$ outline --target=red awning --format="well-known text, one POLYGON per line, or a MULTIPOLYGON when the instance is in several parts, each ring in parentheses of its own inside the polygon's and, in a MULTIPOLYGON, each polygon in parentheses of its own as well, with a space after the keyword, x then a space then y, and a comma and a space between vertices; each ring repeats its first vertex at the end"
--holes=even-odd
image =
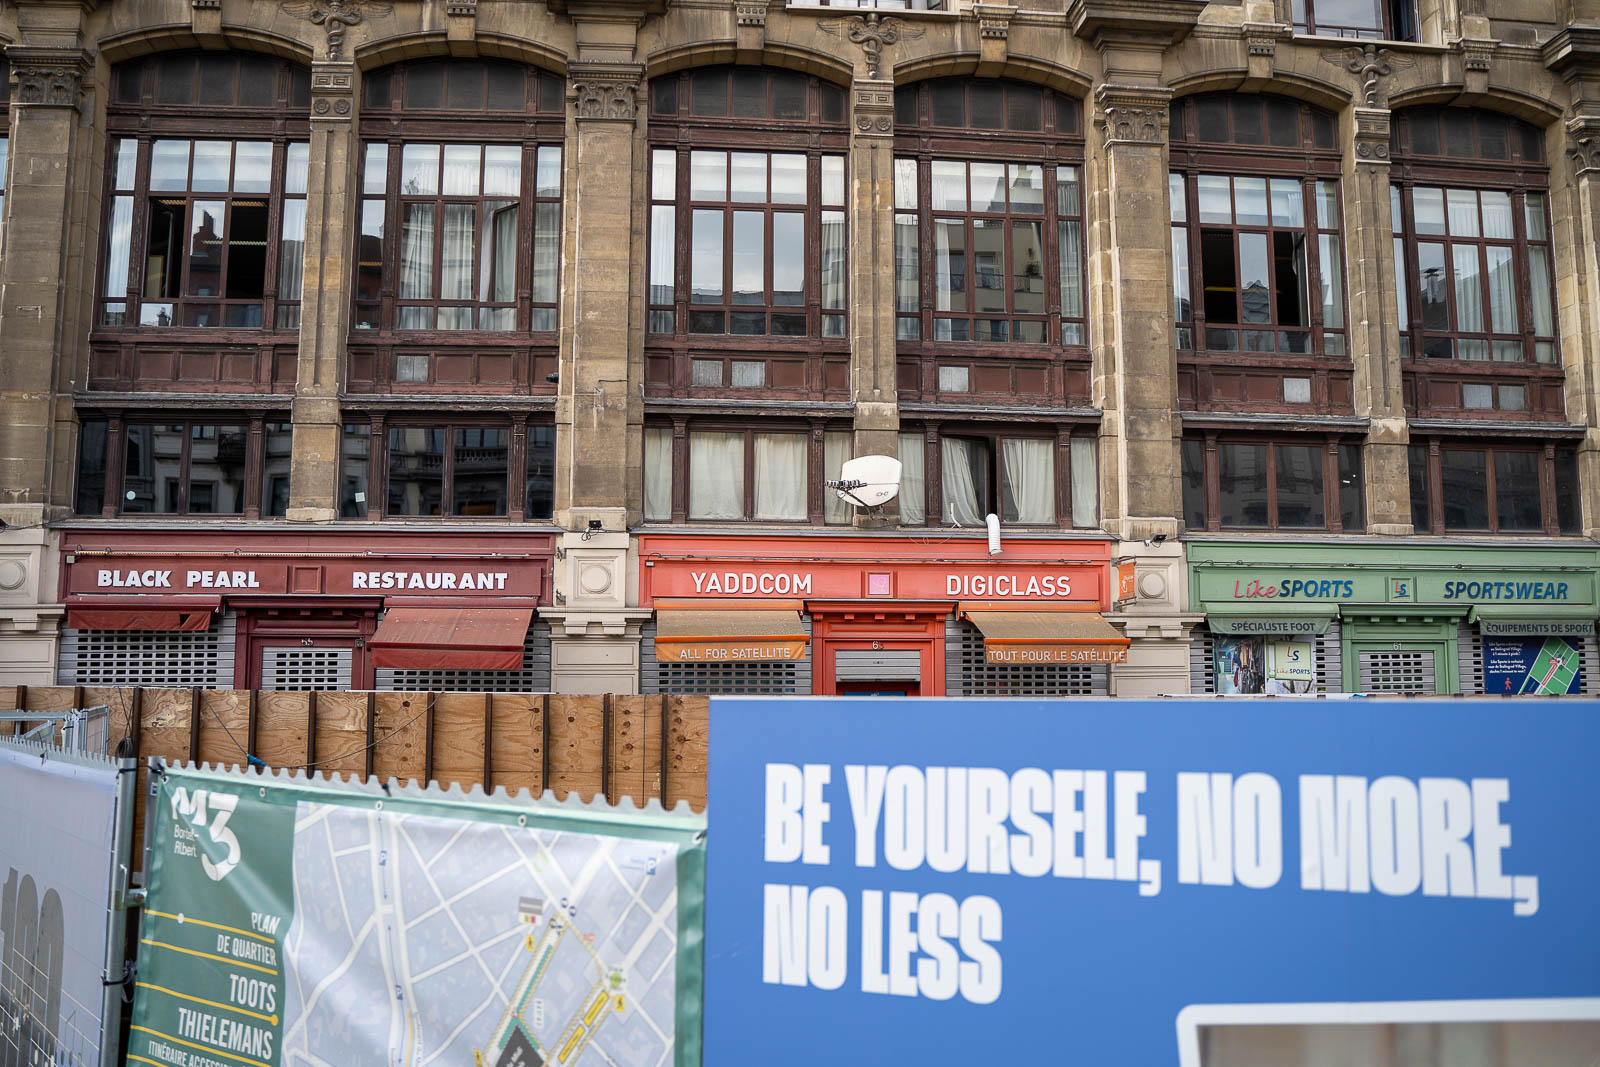
POLYGON ((445 608, 392 608, 387 612, 368 644, 375 668, 423 670, 516 670, 522 668, 524 641, 533 617, 533 609, 445 608))
POLYGON ((67 626, 73 629, 171 631, 204 631, 210 627, 214 611, 218 604, 200 605, 169 605, 165 607, 155 605, 110 607, 100 606, 68 607, 67 626))

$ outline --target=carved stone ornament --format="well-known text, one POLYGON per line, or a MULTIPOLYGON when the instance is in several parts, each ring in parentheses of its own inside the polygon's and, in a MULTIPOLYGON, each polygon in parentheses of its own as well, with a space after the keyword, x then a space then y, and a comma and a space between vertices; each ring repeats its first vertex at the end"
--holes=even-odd
POLYGON ((1497 41, 1463 38, 1456 43, 1462 53, 1464 71, 1482 73, 1489 72, 1497 41))
POLYGON ((768 8, 767 0, 750 0, 750 2, 740 2, 736 4, 736 17, 737 25, 745 27, 757 27, 764 28, 766 23, 768 8))
POLYGON ((199 10, 216 10, 221 8, 221 0, 192 0, 192 8, 199 10))
POLYGON ((14 105, 53 107, 74 107, 78 104, 88 66, 87 58, 80 52, 67 52, 51 49, 29 49, 12 46, 5 50, 5 58, 9 60, 11 77, 10 102, 14 105))
POLYGON ((477 9, 477 0, 451 0, 446 5, 446 16, 476 17, 477 9))
POLYGON ((1569 120, 1567 124, 1568 138, 1565 152, 1573 164, 1575 176, 1589 176, 1600 179, 1600 114, 1581 114, 1569 120))
POLYGON ((878 80, 884 48, 901 40, 920 38, 925 32, 922 27, 907 25, 895 17, 883 17, 874 11, 865 16, 854 16, 844 19, 827 19, 818 22, 818 27, 831 35, 842 36, 861 47, 864 54, 868 79, 878 80))
POLYGON ((893 102, 894 88, 892 82, 881 82, 877 85, 857 82, 853 92, 852 115, 855 128, 863 135, 890 136, 894 131, 893 102))
POLYGON ((973 4, 972 13, 979 23, 980 38, 1003 40, 1008 38, 1010 22, 1018 9, 1014 6, 983 4, 973 4))
POLYGON ((634 121, 636 116, 638 81, 636 77, 582 75, 574 73, 570 86, 575 105, 576 118, 580 121, 634 121))
POLYGON ((1355 152, 1360 161, 1374 163, 1388 163, 1390 159, 1391 129, 1391 112, 1386 109, 1358 107, 1354 109, 1355 152))
POLYGON ((342 59, 345 35, 348 28, 362 22, 367 16, 382 17, 392 13, 393 4, 387 0, 281 0, 281 9, 293 17, 305 19, 325 28, 327 36, 326 59, 342 59))
POLYGON ((1107 144, 1129 144, 1160 145, 1167 141, 1166 127, 1170 116, 1170 89, 1141 89, 1131 90, 1114 86, 1102 86, 1097 95, 1098 109, 1096 123, 1104 128, 1107 144))
POLYGON ((1411 57, 1369 43, 1364 46, 1351 46, 1322 53, 1324 59, 1361 77, 1362 81, 1361 98, 1367 107, 1376 108, 1385 106, 1381 82, 1395 71, 1412 67, 1411 57))

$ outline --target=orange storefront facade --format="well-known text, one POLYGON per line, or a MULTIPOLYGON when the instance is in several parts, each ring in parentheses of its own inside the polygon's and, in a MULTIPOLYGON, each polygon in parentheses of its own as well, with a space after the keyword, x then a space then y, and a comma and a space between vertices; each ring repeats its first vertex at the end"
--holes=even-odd
POLYGON ((1110 543, 1106 540, 1007 537, 999 555, 989 555, 985 540, 967 537, 913 537, 857 534, 852 536, 642 535, 639 539, 640 606, 655 612, 644 634, 642 691, 916 695, 1091 695, 1105 693, 1110 666, 1124 659, 1128 642, 1105 618, 1113 601, 1110 543))

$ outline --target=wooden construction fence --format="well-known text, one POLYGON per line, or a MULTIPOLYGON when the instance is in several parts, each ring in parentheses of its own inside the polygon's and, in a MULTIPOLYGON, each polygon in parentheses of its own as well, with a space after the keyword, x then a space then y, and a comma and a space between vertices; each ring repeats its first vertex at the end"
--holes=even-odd
POLYGON ((111 750, 124 738, 131 738, 142 767, 135 835, 143 836, 144 759, 156 755, 170 761, 245 765, 247 752, 271 767, 456 785, 570 795, 662 802, 667 808, 686 800, 695 811, 705 809, 708 699, 703 696, 577 695, 485 693, 258 691, 192 689, 0 686, 0 710, 60 711, 104 705, 109 706, 111 750))

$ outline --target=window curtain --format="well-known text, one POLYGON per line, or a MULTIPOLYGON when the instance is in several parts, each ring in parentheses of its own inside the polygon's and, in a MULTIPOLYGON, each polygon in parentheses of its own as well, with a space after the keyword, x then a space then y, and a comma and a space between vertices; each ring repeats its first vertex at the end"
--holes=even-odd
POLYGON ((559 203, 538 203, 535 209, 534 259, 532 286, 532 300, 540 303, 553 303, 556 299, 560 233, 559 203))
POLYGON ((924 440, 921 434, 899 434, 899 457, 902 465, 899 502, 901 522, 907 525, 920 525, 926 522, 926 496, 924 440))
POLYGON ((429 300, 433 298, 432 271, 434 236, 434 208, 432 204, 408 203, 403 224, 399 295, 401 300, 429 300))
POLYGON ((704 432, 690 434, 690 468, 689 517, 693 519, 743 519, 745 510, 744 491, 744 435, 740 433, 721 433, 704 432))
MULTIPOLYGON (((847 432, 829 432, 824 435, 825 479, 838 480, 843 463, 852 457, 852 435, 847 432)), ((826 522, 846 524, 851 522, 855 506, 839 498, 836 491, 827 488, 824 493, 824 517, 826 522)))
POLYGON ((484 206, 484 229, 481 252, 479 300, 488 303, 509 303, 515 300, 517 226, 517 207, 513 202, 489 201, 484 206))
POLYGON ((474 259, 474 244, 475 206, 463 204, 445 204, 441 266, 440 299, 445 300, 472 300, 472 275, 474 259))
POLYGON ((1099 525, 1098 510, 1098 486, 1096 442, 1091 436, 1073 436, 1070 443, 1072 511, 1073 525, 1079 527, 1095 527, 1099 525))
POLYGON ((1031 524, 1052 524, 1056 521, 1054 461, 1054 443, 1051 439, 1006 439, 1001 442, 1004 473, 1006 481, 1005 496, 1010 505, 1006 521, 1031 524))
POLYGON ((1453 249, 1457 328, 1463 331, 1475 332, 1484 331, 1484 323, 1479 254, 1477 245, 1457 245, 1453 249))
POLYGON ((800 434, 755 434, 755 506, 754 517, 759 520, 804 520, 808 517, 806 483, 806 437, 800 434))
POLYGON ((282 209, 282 237, 278 275, 278 297, 283 300, 301 300, 303 274, 305 214, 305 201, 301 199, 284 199, 282 209))
POLYGON ((644 519, 652 521, 665 521, 671 519, 672 495, 672 464, 673 430, 666 427, 647 427, 644 432, 644 519))
POLYGON ((973 474, 972 464, 980 447, 976 442, 955 438, 943 438, 941 442, 943 505, 943 522, 960 526, 983 526, 985 521, 984 509, 973 474))

